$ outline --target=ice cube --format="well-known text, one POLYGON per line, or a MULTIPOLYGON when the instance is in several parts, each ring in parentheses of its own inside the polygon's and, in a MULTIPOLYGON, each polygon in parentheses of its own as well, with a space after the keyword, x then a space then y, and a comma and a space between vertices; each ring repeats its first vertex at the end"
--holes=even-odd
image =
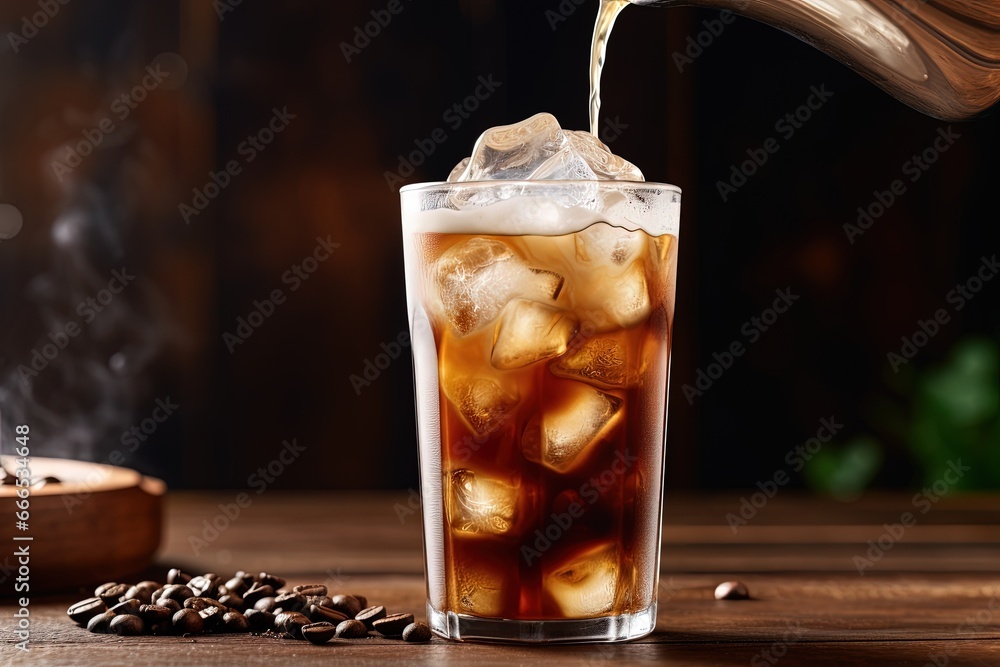
POLYGON ((500 535, 509 533, 517 520, 519 491, 517 487, 496 479, 481 475, 467 469, 460 469, 449 473, 445 482, 446 510, 449 522, 454 530, 461 533, 500 535))
POLYGON ((559 274, 539 269, 532 269, 505 244, 494 239, 474 238, 455 245, 442 254, 435 266, 435 279, 440 300, 447 317, 458 334, 463 336, 493 320, 511 298, 521 297, 537 300, 556 300, 565 280, 559 274))
POLYGON ((617 276, 629 268, 634 260, 640 258, 647 248, 646 238, 642 233, 630 231, 604 223, 597 223, 574 235, 577 260, 587 264, 587 269, 604 268, 610 276, 617 276))
POLYGON ((553 388, 554 402, 546 407, 543 412, 530 420, 522 433, 521 445, 524 457, 561 473, 574 469, 586 459, 593 445, 611 432, 620 420, 623 399, 605 393, 583 383, 574 381, 559 381, 559 388, 553 388))
POLYGON ((499 550, 493 541, 481 541, 479 545, 462 544, 462 559, 452 559, 452 584, 453 608, 460 613, 485 617, 507 617, 517 609, 519 586, 516 563, 518 556, 499 550))
MULTIPOLYGON (((630 368, 627 353, 622 341, 610 336, 599 336, 590 339, 552 364, 551 371, 557 376, 580 380, 597 386, 611 389, 635 386, 639 376, 637 369, 630 368)), ((630 341, 624 340, 626 347, 630 341)))
POLYGON ((539 113, 519 123, 489 129, 480 136, 471 156, 457 165, 448 178, 448 182, 494 180, 644 180, 641 172, 632 164, 612 154, 606 145, 588 132, 563 130, 551 114, 539 113))
POLYGON ((522 367, 535 362, 562 354, 575 333, 577 324, 575 317, 560 309, 524 299, 517 299, 510 302, 505 308, 498 323, 491 359, 493 366, 505 370, 522 367))
POLYGON ((495 430, 500 423, 516 406, 519 398, 510 396, 494 381, 482 378, 459 378, 444 381, 444 390, 447 397, 457 408, 470 427, 478 434, 485 435, 495 430))
POLYGON ((558 563, 543 575, 543 589, 566 618, 589 618, 611 613, 620 594, 619 589, 620 558, 619 547, 615 542, 609 541, 588 546, 558 563))
POLYGON ((600 310, 601 314, 617 327, 626 328, 639 324, 647 320, 651 311, 651 303, 646 279, 644 261, 636 260, 620 275, 612 279, 601 280, 599 273, 595 275, 587 295, 588 302, 595 304, 600 310))

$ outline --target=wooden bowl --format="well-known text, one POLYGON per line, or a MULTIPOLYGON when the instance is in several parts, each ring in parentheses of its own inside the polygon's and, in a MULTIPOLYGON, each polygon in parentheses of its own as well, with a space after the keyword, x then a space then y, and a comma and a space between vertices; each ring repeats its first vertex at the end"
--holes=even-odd
MULTIPOLYGON (((139 573, 150 564, 159 545, 162 529, 162 501, 166 486, 160 479, 142 476, 134 470, 108 465, 32 456, 30 460, 31 479, 38 480, 51 475, 63 482, 31 489, 27 531, 17 530, 16 523, 17 487, 11 484, 0 485, 0 541, 7 545, 0 560, 0 595, 18 595, 16 587, 8 582, 19 578, 16 548, 28 545, 30 558, 30 594, 76 588, 121 579, 126 575, 139 573), (13 541, 14 536, 32 536, 32 541, 13 541)), ((3 456, 4 467, 12 473, 18 468, 14 456, 3 456)))

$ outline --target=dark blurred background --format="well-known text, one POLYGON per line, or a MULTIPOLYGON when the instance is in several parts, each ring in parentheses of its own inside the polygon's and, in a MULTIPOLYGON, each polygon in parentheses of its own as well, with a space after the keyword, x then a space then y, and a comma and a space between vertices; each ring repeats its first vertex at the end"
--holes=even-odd
MULTIPOLYGON (((587 126, 587 53, 598 0, 456 0, 428 3, 399 0, 394 15, 384 2, 293 0, 282 4, 200 0, 51 2, 9 0, 0 14, 0 264, 0 400, 5 444, 16 422, 33 426, 33 454, 117 463, 163 477, 174 487, 241 488, 293 439, 306 449, 273 484, 279 488, 408 488, 417 482, 409 350, 394 346, 406 324, 397 184, 443 179, 485 129, 549 110, 569 129, 587 126), (277 289, 285 299, 271 308, 263 302, 277 289)), ((653 180, 673 182, 684 189, 666 476, 671 489, 746 488, 788 470, 793 485, 848 498, 869 487, 909 488, 937 479, 949 460, 973 467, 958 486, 1000 489, 1000 279, 983 282, 970 299, 956 294, 1000 249, 997 227, 998 119, 950 125, 912 111, 836 62, 790 36, 739 17, 689 61, 678 57, 719 13, 705 10, 630 8, 619 18, 605 74, 602 137, 653 180), (718 184, 773 136, 781 149, 724 200, 718 184), (898 178, 907 188, 866 230, 844 230, 898 178), (807 102, 815 87, 832 93, 790 137, 775 124, 807 102), (904 166, 951 126, 952 143, 925 172, 904 166), (822 419, 837 433, 798 471, 796 449, 821 433, 822 419), (765 331, 750 318, 768 318, 779 289, 798 297, 765 331), (747 348, 725 368, 711 366, 737 340, 747 348), (928 326, 940 309, 945 323, 928 326)))

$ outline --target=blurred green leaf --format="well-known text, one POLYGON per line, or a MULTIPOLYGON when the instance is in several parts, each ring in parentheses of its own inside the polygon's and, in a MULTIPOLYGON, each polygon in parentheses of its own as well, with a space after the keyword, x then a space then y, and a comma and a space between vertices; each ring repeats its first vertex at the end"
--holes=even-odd
POLYGON ((815 490, 833 496, 841 500, 851 500, 858 497, 869 484, 881 466, 883 458, 882 447, 877 440, 869 436, 861 436, 853 439, 840 448, 829 445, 820 450, 809 462, 804 470, 805 481, 815 490))

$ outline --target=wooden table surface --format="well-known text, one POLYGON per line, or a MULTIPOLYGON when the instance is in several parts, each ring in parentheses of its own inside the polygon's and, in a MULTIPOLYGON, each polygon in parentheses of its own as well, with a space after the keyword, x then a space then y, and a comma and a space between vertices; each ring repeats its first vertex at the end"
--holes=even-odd
MULTIPOLYGON (((0 600, 1 665, 317 665, 339 660, 359 665, 407 664, 606 665, 661 663, 672 665, 919 665, 1000 665, 1000 496, 947 497, 929 509, 860 576, 855 561, 906 511, 914 512, 911 495, 879 496, 848 504, 797 497, 788 491, 774 498, 734 534, 724 516, 739 509, 739 495, 667 498, 657 632, 628 644, 532 647, 447 642, 436 638, 424 646, 376 638, 316 646, 304 642, 231 635, 123 638, 89 633, 69 622, 64 609, 83 594, 32 597, 30 653, 13 649, 12 599, 0 600), (715 601, 712 592, 716 583, 735 578, 747 583, 754 599, 746 601, 715 601)), ((424 593, 419 514, 410 512, 406 493, 269 493, 256 501, 196 555, 188 538, 202 535, 204 527, 237 492, 169 493, 164 540, 155 568, 145 575, 162 580, 167 568, 177 566, 190 572, 269 571, 288 578, 289 584, 325 582, 333 591, 364 593, 370 601, 423 618, 424 593)))

